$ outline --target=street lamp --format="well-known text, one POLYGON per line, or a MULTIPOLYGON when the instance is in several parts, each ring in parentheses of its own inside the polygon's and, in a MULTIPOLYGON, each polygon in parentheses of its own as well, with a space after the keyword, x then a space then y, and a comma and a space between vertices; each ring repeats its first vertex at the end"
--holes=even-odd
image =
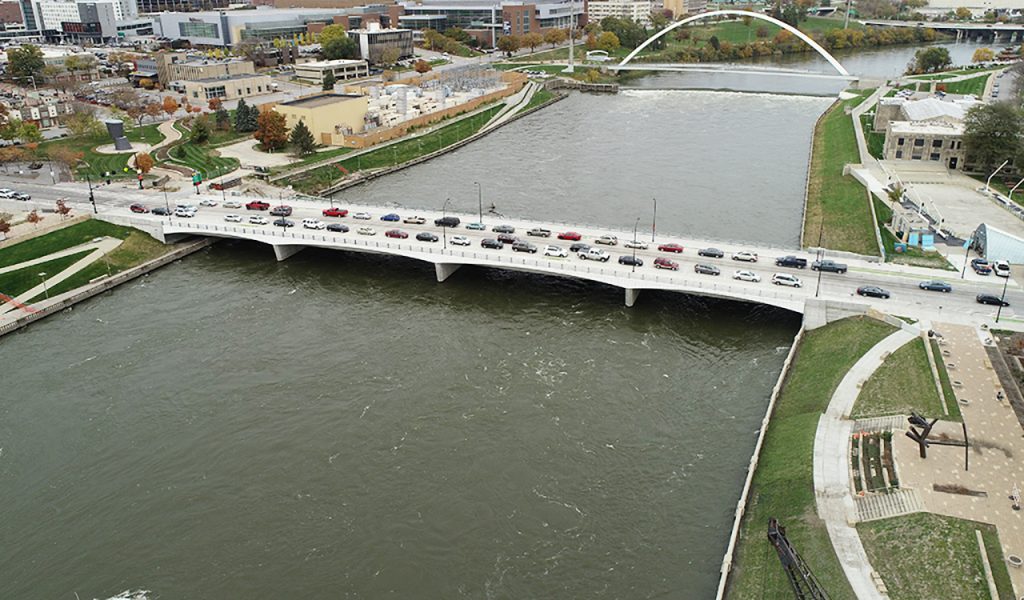
POLYGON ((45 272, 41 272, 37 275, 40 277, 42 285, 43 285, 44 289, 45 298, 47 299, 49 298, 48 294, 48 290, 46 284, 45 278, 48 274, 45 272))
POLYGON ((226 193, 224 183, 224 178, 222 172, 222 167, 218 165, 217 169, 218 171, 218 175, 220 179, 220 183, 222 194, 222 204, 226 202, 226 193))
POLYGON ((89 188, 89 200, 92 204, 94 210, 94 214, 98 214, 98 211, 94 195, 93 187, 91 183, 91 177, 87 171, 87 180, 89 188))
POLYGON ((636 264, 636 256, 637 236, 637 231, 640 218, 641 217, 637 217, 635 222, 633 239, 631 244, 632 248, 632 272, 635 272, 636 264))
POLYGON ((986 193, 990 193, 990 182, 999 171, 1007 164, 1008 164, 1009 160, 1007 159, 987 178, 986 183, 985 189, 986 193))
POLYGON ((483 223, 482 218, 482 185, 478 182, 474 182, 478 189, 478 195, 479 217, 479 223, 481 224, 483 223))
POLYGON ((651 242, 654 243, 655 239, 656 222, 657 204, 656 198, 652 198, 653 202, 653 208, 652 229, 652 233, 651 242))
POLYGON ((1022 183, 1024 183, 1024 179, 1021 179, 1009 192, 1009 198, 1012 202, 1012 196, 1013 192, 1017 190, 1018 186, 1019 188, 1022 183))
MULTIPOLYGON (((1007 290, 1007 286, 1010 276, 1009 278, 1009 272, 1004 279, 1004 284, 1002 292, 1000 299, 1000 303, 998 307, 995 322, 998 323, 1001 314, 1001 310, 1005 302, 1005 297, 1007 290)), ((1007 261, 1007 266, 1009 269, 1009 264, 1007 261)))
POLYGON ((450 198, 447 198, 442 208, 443 217, 442 220, 443 247, 443 249, 447 249, 447 241, 446 234, 447 228, 446 211, 448 206, 451 201, 450 198))

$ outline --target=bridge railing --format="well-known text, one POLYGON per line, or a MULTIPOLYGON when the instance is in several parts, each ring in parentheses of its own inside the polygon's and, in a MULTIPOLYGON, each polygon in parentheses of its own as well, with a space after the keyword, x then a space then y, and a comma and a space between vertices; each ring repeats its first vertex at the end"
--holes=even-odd
POLYGON ((547 260, 540 258, 530 258, 521 255, 437 247, 375 239, 363 239, 353 236, 299 232, 271 229, 259 229, 222 225, 192 223, 180 218, 172 227, 216 234, 233 234, 258 241, 260 237, 267 237, 301 245, 322 245, 335 248, 349 247, 371 249, 414 258, 419 254, 450 258, 451 262, 474 261, 512 267, 530 267, 541 270, 572 273, 591 278, 598 276, 623 280, 633 280, 664 285, 672 289, 687 289, 709 293, 717 293, 739 298, 752 297, 797 303, 802 302, 807 296, 775 287, 767 289, 755 286, 733 284, 731 279, 718 280, 705 276, 685 279, 681 271, 637 271, 608 268, 594 261, 547 260))

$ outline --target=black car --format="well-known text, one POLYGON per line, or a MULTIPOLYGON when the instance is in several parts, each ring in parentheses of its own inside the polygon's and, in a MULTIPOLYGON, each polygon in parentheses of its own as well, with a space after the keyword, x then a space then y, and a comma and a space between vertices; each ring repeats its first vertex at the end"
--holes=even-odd
POLYGON ((349 232, 349 227, 343 224, 337 223, 331 223, 326 226, 326 230, 329 231, 336 232, 345 233, 349 232))
POLYGON ((505 233, 501 233, 497 238, 498 241, 504 244, 514 244, 519 240, 515 236, 505 233))
POLYGON ((694 267, 694 272, 700 274, 713 275, 715 276, 720 275, 720 271, 718 267, 712 265, 700 264, 696 264, 694 267))
POLYGON ((502 249, 504 246, 504 244, 496 239, 490 238, 486 238, 481 241, 481 247, 485 248, 498 249, 502 249))
POLYGON ((862 296, 872 297, 886 299, 890 298, 890 292, 882 288, 875 286, 862 286, 857 288, 856 293, 862 296))
POLYGON ((643 261, 641 258, 630 255, 623 255, 618 258, 619 264, 634 266, 643 266, 643 261))
POLYGON ((584 252, 590 249, 590 246, 587 244, 578 242, 573 244, 569 248, 570 252, 584 252))
POLYGON ((151 210, 151 214, 161 216, 169 216, 173 213, 169 209, 162 207, 155 207, 151 210))
POLYGON ((279 226, 285 228, 294 227, 294 222, 285 218, 281 218, 274 221, 273 224, 275 226, 279 226))
POLYGON ((537 246, 531 243, 522 240, 518 240, 512 243, 512 249, 514 251, 520 252, 537 253, 537 246))
POLYGON ((703 257, 718 258, 723 258, 725 253, 721 250, 716 248, 706 248, 698 250, 698 255, 703 257))
POLYGON ((33 162, 29 164, 29 169, 33 170, 37 170, 42 168, 43 167, 43 163, 39 162, 33 162))
POLYGON ((945 292, 947 293, 952 291, 952 287, 950 284, 940 281, 933 281, 920 282, 919 288, 923 290, 932 291, 945 292))
POLYGON ((433 242, 437 242, 439 238, 435 234, 428 232, 421 232, 416 235, 416 239, 420 241, 433 242))
POLYGON ((453 228, 458 226, 461 222, 459 218, 450 216, 447 216, 440 218, 434 220, 435 226, 453 228))
POLYGON ((492 232, 503 234, 513 234, 515 231, 515 227, 508 225, 497 225, 492 228, 492 232))
POLYGON ((1010 305, 1009 303, 997 296, 990 294, 979 294, 975 297, 977 302, 983 304, 1006 307, 1010 305))

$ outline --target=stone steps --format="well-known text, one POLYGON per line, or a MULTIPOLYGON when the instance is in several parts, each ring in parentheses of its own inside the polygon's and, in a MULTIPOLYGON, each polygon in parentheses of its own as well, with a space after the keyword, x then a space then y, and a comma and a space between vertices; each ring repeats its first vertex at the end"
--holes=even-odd
POLYGON ((855 421, 853 427, 853 432, 872 432, 893 431, 898 432, 907 428, 907 417, 902 415, 897 415, 893 416, 889 416, 861 419, 855 421))
POLYGON ((857 509, 858 521, 863 522, 898 516, 923 511, 923 506, 915 489, 900 489, 887 494, 869 494, 855 499, 857 509))

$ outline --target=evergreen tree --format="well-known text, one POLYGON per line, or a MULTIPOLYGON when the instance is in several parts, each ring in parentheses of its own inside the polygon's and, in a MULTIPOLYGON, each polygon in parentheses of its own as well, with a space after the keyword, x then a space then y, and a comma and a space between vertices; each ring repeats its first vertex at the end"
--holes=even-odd
POLYGON ((239 100, 236 110, 234 127, 236 132, 241 133, 251 130, 247 128, 249 108, 244 99, 245 98, 239 100))
POLYGON ((333 91, 336 83, 336 78, 332 71, 328 71, 323 78, 323 91, 333 91))
POLYGON ((215 123, 218 130, 224 131, 230 129, 230 116, 227 110, 220 108, 214 114, 215 123))
POLYGON ((317 145, 311 132, 301 119, 293 128, 291 132, 289 142, 298 156, 308 156, 316 151, 317 145))

